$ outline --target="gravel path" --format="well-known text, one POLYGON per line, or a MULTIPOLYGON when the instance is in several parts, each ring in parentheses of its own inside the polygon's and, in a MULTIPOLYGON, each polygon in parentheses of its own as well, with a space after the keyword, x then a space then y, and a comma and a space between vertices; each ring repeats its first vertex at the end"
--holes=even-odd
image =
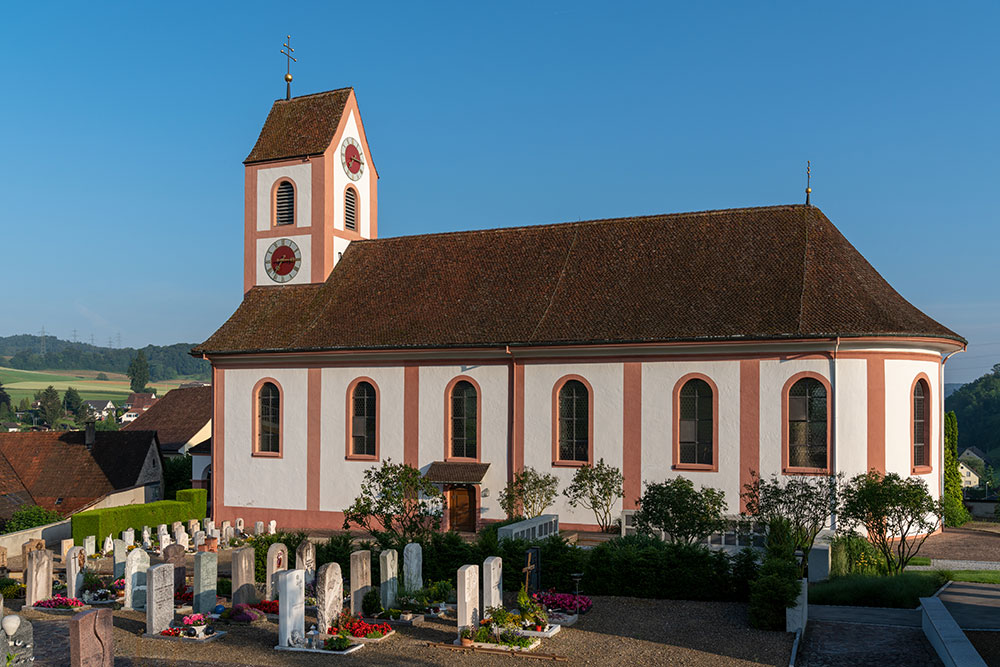
POLYGON ((943 532, 927 538, 920 550, 918 555, 936 559, 943 559, 963 561, 994 562, 1000 559, 1000 533, 990 531, 961 528, 945 528, 943 532))
MULTIPOLYGON (((597 597, 592 611, 551 639, 545 640, 537 651, 568 657, 570 664, 715 665, 787 665, 794 636, 788 633, 755 631, 747 626, 745 604, 597 597)), ((274 652, 277 631, 276 623, 266 622, 256 626, 217 626, 231 633, 218 641, 198 646, 173 641, 141 638, 145 619, 142 613, 120 610, 114 613, 116 665, 173 665, 193 667, 200 665, 314 665, 319 660, 316 655, 274 652)), ((401 627, 395 636, 377 644, 370 644, 350 657, 352 664, 375 665, 512 665, 513 658, 427 647, 427 642, 451 642, 455 636, 454 621, 437 620, 422 627, 401 627)), ((68 618, 51 616, 31 609, 23 614, 36 625, 36 664, 42 667, 68 667, 68 618)))
POLYGON ((800 645, 796 663, 797 667, 881 667, 904 664, 908 667, 937 667, 943 665, 921 629, 846 623, 818 622, 810 621, 800 645))

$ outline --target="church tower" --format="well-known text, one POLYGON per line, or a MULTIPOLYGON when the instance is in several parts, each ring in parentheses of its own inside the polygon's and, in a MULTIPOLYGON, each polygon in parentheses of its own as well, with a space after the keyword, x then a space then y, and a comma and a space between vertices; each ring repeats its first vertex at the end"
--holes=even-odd
POLYGON ((377 173, 371 157, 353 88, 342 89, 275 101, 253 149, 245 161, 245 206, 244 293, 256 286, 273 286, 324 282, 351 241, 377 237, 377 173))

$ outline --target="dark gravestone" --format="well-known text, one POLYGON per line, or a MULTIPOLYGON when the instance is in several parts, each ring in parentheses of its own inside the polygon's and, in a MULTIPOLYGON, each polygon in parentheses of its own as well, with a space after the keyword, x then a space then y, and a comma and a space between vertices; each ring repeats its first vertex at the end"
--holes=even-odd
POLYGON ((174 587, 175 592, 184 592, 186 588, 185 551, 183 546, 176 544, 172 544, 163 549, 163 558, 165 563, 169 563, 173 565, 174 587))
POLYGON ((540 590, 540 577, 541 573, 540 564, 540 547, 530 547, 525 552, 525 564, 524 571, 528 594, 530 595, 540 590))

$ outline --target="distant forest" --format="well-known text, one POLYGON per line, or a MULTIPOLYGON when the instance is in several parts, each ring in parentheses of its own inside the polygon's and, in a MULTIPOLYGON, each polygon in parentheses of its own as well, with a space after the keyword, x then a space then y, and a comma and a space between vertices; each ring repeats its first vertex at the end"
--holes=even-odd
MULTIPOLYGON (((40 354, 42 340, 41 336, 24 334, 0 338, 0 356, 11 356, 10 360, 1 365, 23 370, 89 370, 119 373, 126 373, 130 362, 135 356, 138 350, 134 348, 112 348, 62 340, 52 336, 45 336, 45 356, 40 354)), ((190 377, 207 380, 210 374, 210 367, 207 361, 190 356, 189 352, 194 343, 179 343, 167 346, 148 345, 142 349, 148 360, 151 381, 169 380, 180 377, 190 377)))
POLYGON ((959 450, 972 446, 976 446, 991 457, 995 464, 1000 461, 1000 363, 993 367, 992 371, 973 381, 962 386, 945 399, 945 411, 955 411, 958 420, 959 450))

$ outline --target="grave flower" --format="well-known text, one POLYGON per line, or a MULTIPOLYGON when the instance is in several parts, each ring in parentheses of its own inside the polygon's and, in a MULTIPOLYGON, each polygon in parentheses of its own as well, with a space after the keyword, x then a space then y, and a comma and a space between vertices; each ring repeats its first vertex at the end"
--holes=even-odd
POLYGON ((202 614, 192 614, 183 617, 182 621, 184 626, 193 626, 195 627, 207 625, 207 621, 202 614))
POLYGON ((111 583, 111 587, 114 591, 119 592, 124 591, 125 587, 125 582, 124 577, 116 580, 111 583))
POLYGON ((37 608, 60 609, 67 609, 84 606, 83 602, 76 598, 68 598, 57 593, 54 597, 36 602, 33 606, 37 608))
POLYGON ((261 611, 267 614, 279 614, 279 602, 275 600, 274 601, 268 600, 264 600, 259 602, 258 602, 251 605, 252 607, 261 611))
POLYGON ((160 633, 161 635, 165 636, 178 637, 182 635, 183 629, 181 628, 172 627, 164 629, 160 633))

